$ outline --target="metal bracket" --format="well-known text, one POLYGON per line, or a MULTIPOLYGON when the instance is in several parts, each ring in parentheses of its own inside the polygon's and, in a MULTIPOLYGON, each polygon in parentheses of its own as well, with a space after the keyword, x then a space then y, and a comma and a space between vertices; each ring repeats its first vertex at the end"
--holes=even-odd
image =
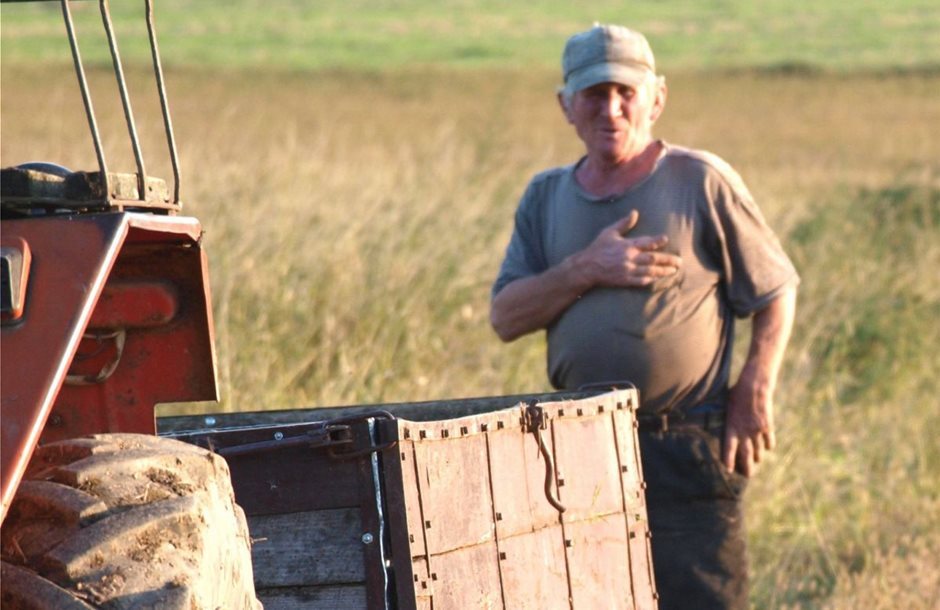
POLYGON ((99 349, 90 354, 76 354, 76 360, 80 360, 93 357, 102 349, 101 345, 107 340, 112 340, 114 344, 114 354, 108 362, 95 374, 85 375, 68 373, 65 379, 65 384, 76 386, 96 385, 105 382, 114 373, 122 358, 126 341, 126 329, 120 328, 110 332, 93 332, 84 334, 83 339, 95 339, 99 345, 99 349))

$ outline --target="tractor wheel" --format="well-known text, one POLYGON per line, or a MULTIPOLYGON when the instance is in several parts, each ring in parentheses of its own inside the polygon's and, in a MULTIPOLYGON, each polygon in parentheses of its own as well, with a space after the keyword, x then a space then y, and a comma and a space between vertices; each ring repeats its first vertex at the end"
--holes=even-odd
POLYGON ((106 608, 111 609, 261 609, 254 592, 248 532, 243 511, 235 503, 227 464, 221 457, 193 445, 153 436, 126 434, 104 434, 54 443, 37 448, 2 528, 2 608, 34 610, 106 608))

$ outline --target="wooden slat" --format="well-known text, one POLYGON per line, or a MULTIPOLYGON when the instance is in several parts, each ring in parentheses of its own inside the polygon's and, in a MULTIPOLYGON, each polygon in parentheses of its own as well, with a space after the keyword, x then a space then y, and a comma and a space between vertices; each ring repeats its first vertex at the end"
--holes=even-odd
POLYGON ((421 504, 423 515, 428 553, 434 555, 496 539, 488 474, 485 435, 476 435, 445 440, 438 440, 415 443, 415 451, 421 504))
POLYGON ((648 523, 645 518, 646 513, 644 511, 637 514, 626 514, 628 527, 628 548, 630 556, 630 568, 633 591, 634 603, 637 610, 657 610, 657 598, 652 562, 648 523))
POLYGON ((248 516, 248 525, 252 543, 252 559, 256 588, 321 585, 347 583, 365 583, 360 515, 358 509, 336 509, 277 515, 248 516))
POLYGON ((506 539, 500 539, 498 543, 500 555, 499 565, 502 579, 505 608, 515 610, 570 610, 564 542, 562 528, 559 524, 531 533, 527 533, 506 539))
MULTIPOLYGON (((546 461, 541 452, 534 434, 522 432, 518 429, 506 429, 488 432, 488 442, 490 461, 490 472, 498 538, 502 539, 537 530, 559 523, 559 512, 550 503, 545 492, 546 461)), ((540 434, 551 456, 553 452, 550 430, 545 430, 540 434)), ((552 470, 550 492, 557 495, 554 474, 552 470)))
POLYGON ((626 534, 623 513, 577 522, 564 524, 569 580, 571 588, 572 610, 594 610, 598 608, 606 608, 612 610, 630 610, 634 609, 626 534))
POLYGON ((617 411, 613 415, 619 464, 624 505, 627 512, 634 511, 645 506, 645 496, 642 484, 642 474, 639 453, 637 434, 634 424, 635 420, 632 411, 617 411))
POLYGON ((233 457, 228 458, 236 500, 248 514, 276 514, 321 509, 347 508, 359 506, 359 479, 356 461, 330 459, 324 450, 312 450, 301 446, 268 453, 233 457))
POLYGON ((346 585, 344 586, 276 588, 258 590, 257 595, 266 610, 363 610, 367 609, 365 585, 346 585))
POLYGON ((433 608, 461 610, 495 610, 503 607, 503 603, 498 564, 498 558, 495 540, 489 542, 464 548, 439 555, 432 556, 430 560, 432 603, 433 608))
POLYGON ((400 472, 402 489, 401 498, 408 534, 408 545, 411 557, 425 557, 427 553, 425 529, 420 500, 419 488, 417 480, 417 472, 415 448, 413 441, 401 441, 398 445, 398 454, 400 462, 400 472))
POLYGON ((579 521, 623 511, 623 499, 620 470, 611 415, 603 414, 586 417, 570 417, 554 418, 552 422, 555 456, 555 465, 558 472, 560 501, 567 509, 563 516, 565 522, 579 521))

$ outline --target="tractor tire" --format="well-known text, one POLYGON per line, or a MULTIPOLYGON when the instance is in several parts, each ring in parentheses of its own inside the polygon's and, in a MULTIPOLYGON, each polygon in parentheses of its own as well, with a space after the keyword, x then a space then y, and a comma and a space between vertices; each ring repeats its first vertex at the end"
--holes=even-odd
POLYGON ((248 532, 243 511, 235 503, 227 464, 220 456, 189 444, 153 436, 126 434, 104 434, 54 443, 37 448, 5 520, 0 537, 2 564, 0 606, 5 609, 42 610, 79 609, 260 610, 254 589, 248 532))

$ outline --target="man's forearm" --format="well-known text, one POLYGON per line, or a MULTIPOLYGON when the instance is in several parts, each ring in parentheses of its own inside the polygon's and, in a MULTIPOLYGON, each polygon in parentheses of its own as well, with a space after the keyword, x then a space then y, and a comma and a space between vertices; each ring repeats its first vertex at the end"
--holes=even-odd
POLYGON ((524 278, 514 281, 503 288, 492 300, 490 315, 491 324, 499 337, 504 341, 511 341, 526 334, 545 328, 570 306, 586 290, 583 278, 579 274, 573 261, 569 258, 561 264, 538 275, 524 278))
POLYGON ((796 297, 796 289, 792 288, 773 300, 768 306, 754 314, 752 324, 752 335, 748 354, 741 377, 748 376, 765 391, 772 394, 775 388, 779 372, 790 336, 795 315, 796 297))

